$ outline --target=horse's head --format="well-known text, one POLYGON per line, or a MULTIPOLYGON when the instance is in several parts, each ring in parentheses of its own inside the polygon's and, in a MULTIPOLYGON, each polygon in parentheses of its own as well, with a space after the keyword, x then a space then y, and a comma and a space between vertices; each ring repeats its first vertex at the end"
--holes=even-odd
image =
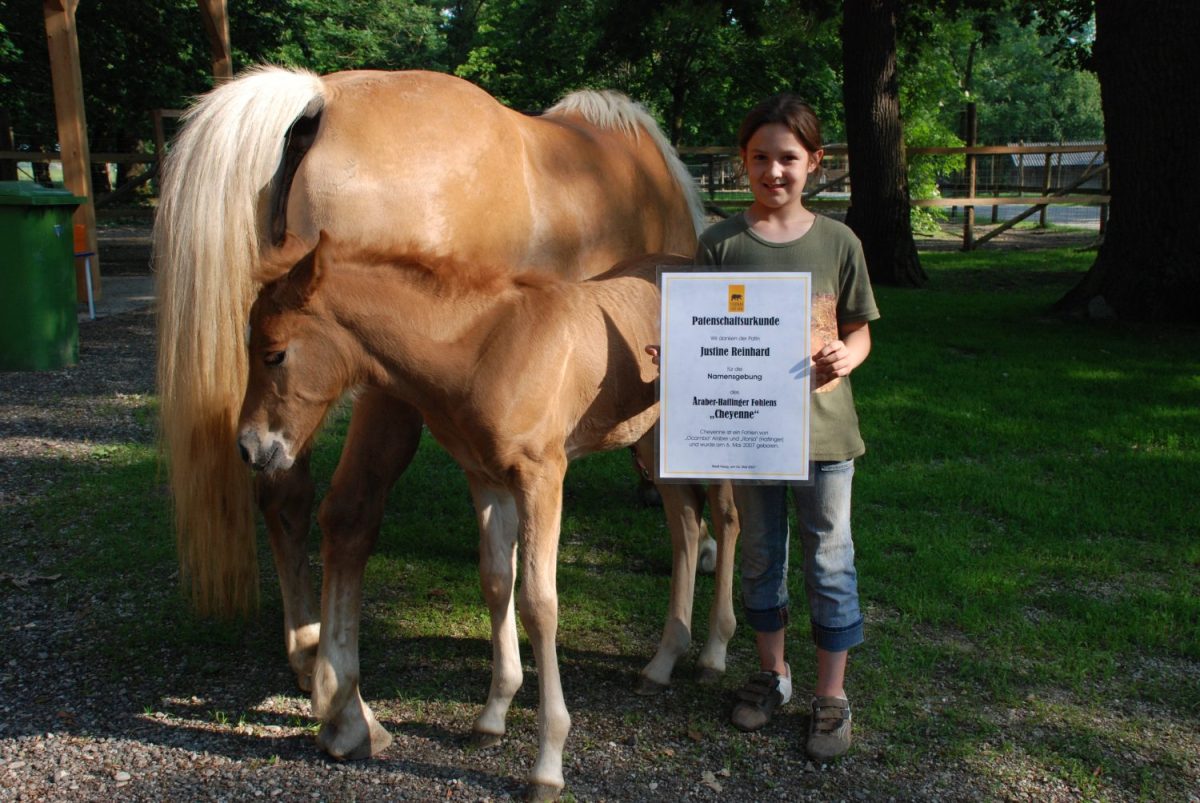
POLYGON ((329 409, 358 380, 351 361, 358 346, 351 335, 338 324, 321 293, 324 274, 322 254, 327 239, 323 231, 319 245, 310 252, 292 237, 280 252, 277 263, 287 260, 292 266, 275 272, 276 277, 262 288, 250 312, 249 379, 239 418, 239 446, 243 459, 255 469, 271 472, 289 468, 300 453, 307 449, 329 409))

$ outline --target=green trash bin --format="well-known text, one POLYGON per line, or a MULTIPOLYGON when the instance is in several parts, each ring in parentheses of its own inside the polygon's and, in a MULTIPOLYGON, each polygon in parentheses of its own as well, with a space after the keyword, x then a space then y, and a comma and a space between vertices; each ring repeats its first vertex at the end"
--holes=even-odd
POLYGON ((29 181, 0 181, 0 370, 45 370, 74 365, 78 359, 78 328, 72 215, 76 207, 87 200, 61 187, 45 187, 29 181))

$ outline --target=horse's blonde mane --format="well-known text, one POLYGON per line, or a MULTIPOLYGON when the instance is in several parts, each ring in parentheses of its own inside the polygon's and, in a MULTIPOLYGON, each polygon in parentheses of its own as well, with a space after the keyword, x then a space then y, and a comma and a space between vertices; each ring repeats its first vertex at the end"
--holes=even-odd
POLYGON ((258 285, 254 279, 260 246, 259 196, 275 174, 284 147, 282 133, 299 115, 317 110, 323 95, 321 79, 313 73, 260 66, 214 89, 191 107, 164 163, 161 195, 155 224, 153 254, 158 300, 158 379, 162 408, 161 443, 174 489, 176 530, 184 578, 191 583, 194 602, 201 611, 229 612, 247 609, 258 593, 254 537, 253 496, 249 472, 229 445, 235 442, 236 421, 246 383, 245 321, 258 285))
POLYGON ((546 111, 547 115, 578 114, 597 127, 621 131, 637 139, 644 130, 660 152, 672 176, 685 195, 697 235, 703 230, 705 219, 703 206, 698 189, 689 172, 655 120, 643 106, 621 93, 611 90, 578 90, 567 95, 546 111))

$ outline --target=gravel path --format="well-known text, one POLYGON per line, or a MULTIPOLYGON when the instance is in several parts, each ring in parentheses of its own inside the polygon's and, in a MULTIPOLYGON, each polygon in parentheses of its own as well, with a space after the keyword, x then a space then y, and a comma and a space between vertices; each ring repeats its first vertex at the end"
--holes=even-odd
MULTIPOLYGON (((171 574, 135 578, 139 586, 162 589, 160 598, 68 587, 54 572, 56 556, 38 548, 40 522, 27 508, 66 466, 113 442, 153 442, 151 427, 136 411, 153 391, 153 317, 144 309, 81 324, 81 364, 70 370, 0 374, 0 641, 0 801, 180 800, 481 801, 517 798, 534 755, 536 688, 531 670, 512 711, 510 736, 496 749, 472 750, 465 737, 486 691, 489 648, 481 639, 452 639, 458 660, 437 667, 422 661, 420 644, 380 646, 363 656, 367 698, 397 741, 379 759, 340 764, 324 758, 313 742, 307 699, 295 689, 283 656, 279 621, 266 616, 246 624, 229 646, 198 647, 166 642, 153 657, 130 661, 109 633, 136 626, 139 604, 165 604, 176 591, 171 574)), ((725 721, 736 677, 711 690, 689 681, 690 662, 679 667, 680 679, 660 701, 637 698, 630 689, 642 656, 583 651, 563 645, 563 683, 574 722, 566 757, 567 799, 594 801, 945 800, 1079 800, 1091 798, 1037 752, 1045 722, 1028 710, 993 710, 983 701, 972 710, 1004 736, 994 744, 982 740, 972 755, 933 743, 902 761, 890 746, 895 734, 862 728, 850 756, 831 766, 814 766, 800 749, 808 718, 800 705, 787 706, 764 734, 738 734, 725 721)), ((1200 777, 1200 739, 1190 723, 1168 719, 1148 724, 1147 742, 1186 758, 1182 773, 1193 781, 1200 777)), ((1104 713, 1085 727, 1103 729, 1138 718, 1139 701, 1114 695, 1104 713)), ((930 718, 953 697, 969 697, 972 690, 930 681, 930 718)), ((1112 745, 1151 775, 1163 771, 1141 745, 1112 745)), ((1111 688, 1065 694, 1062 707, 1097 711, 1085 697, 1114 694, 1111 688)), ((1195 679, 1196 665, 1138 667, 1151 675, 1195 679)), ((1102 799, 1134 799, 1136 788, 1102 784, 1102 799)), ((748 662, 744 641, 736 661, 748 662)), ((1176 777, 1166 788, 1185 788, 1176 777)))

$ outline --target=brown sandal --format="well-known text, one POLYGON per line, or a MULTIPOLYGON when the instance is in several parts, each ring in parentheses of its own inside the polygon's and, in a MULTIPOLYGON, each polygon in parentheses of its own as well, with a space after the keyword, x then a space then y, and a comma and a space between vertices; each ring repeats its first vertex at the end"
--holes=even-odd
POLYGON ((806 747, 807 754, 815 760, 826 761, 846 753, 851 744, 851 711, 848 701, 844 698, 819 696, 812 699, 812 715, 806 747))
POLYGON ((749 732, 759 730, 769 722, 775 709, 789 700, 791 695, 791 679, 768 671, 762 671, 751 676, 736 693, 738 700, 733 709, 730 720, 734 726, 743 731, 749 732))

